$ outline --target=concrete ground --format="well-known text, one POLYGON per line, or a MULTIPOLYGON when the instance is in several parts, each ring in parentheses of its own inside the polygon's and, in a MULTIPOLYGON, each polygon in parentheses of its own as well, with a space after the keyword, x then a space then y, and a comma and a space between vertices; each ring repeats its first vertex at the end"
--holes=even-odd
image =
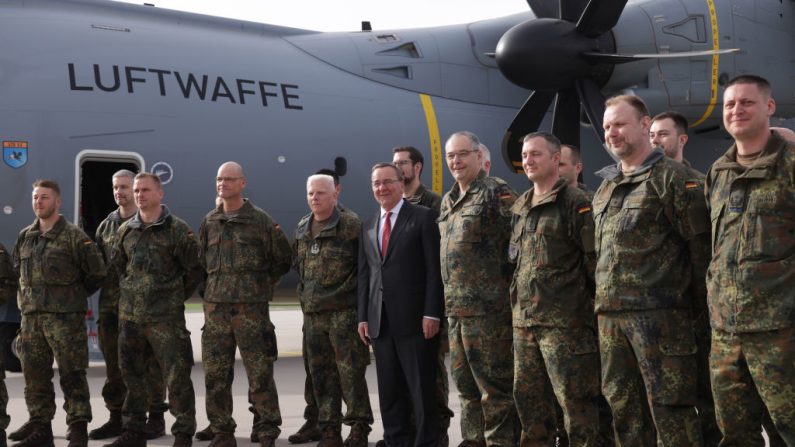
MULTIPOLYGON (((301 337, 302 315, 296 306, 274 306, 270 315, 276 328, 280 359, 275 364, 275 376, 283 422, 282 433, 277 441, 277 446, 288 446, 287 437, 296 431, 303 423, 304 398, 303 393, 305 374, 301 357, 301 337)), ((198 430, 204 428, 208 423, 205 410, 205 393, 200 344, 201 330, 204 320, 202 312, 186 312, 187 326, 191 333, 195 364, 192 375, 196 396, 198 430)), ((235 366, 235 380, 233 386, 234 418, 238 425, 236 434, 238 446, 254 446, 249 440, 253 416, 248 410, 246 374, 238 355, 238 361, 235 366)), ((8 432, 15 430, 26 421, 28 416, 23 396, 24 382, 21 373, 7 373, 6 383, 10 399, 8 407, 11 421, 8 432)), ((89 425, 89 429, 97 427, 107 421, 108 413, 100 394, 105 375, 104 363, 92 361, 87 374, 90 388, 93 414, 93 420, 89 425)), ((367 380, 375 421, 369 439, 371 445, 381 438, 383 430, 379 410, 375 366, 371 363, 367 370, 367 380)), ((55 385, 57 410, 53 424, 56 447, 64 447, 68 444, 65 438, 66 428, 62 394, 59 388, 56 369, 55 385)), ((454 418, 450 433, 450 446, 457 446, 461 440, 458 418, 454 418)), ((148 442, 153 446, 171 446, 174 438, 170 435, 148 442)), ((459 413, 458 399, 451 382, 451 405, 454 412, 459 413)), ((167 433, 174 420, 167 412, 166 417, 167 433)), ((88 445, 98 447, 110 441, 90 441, 88 445)), ((194 441, 195 446, 206 446, 209 442, 194 441)), ((347 426, 343 431, 343 437, 347 436, 347 426)))

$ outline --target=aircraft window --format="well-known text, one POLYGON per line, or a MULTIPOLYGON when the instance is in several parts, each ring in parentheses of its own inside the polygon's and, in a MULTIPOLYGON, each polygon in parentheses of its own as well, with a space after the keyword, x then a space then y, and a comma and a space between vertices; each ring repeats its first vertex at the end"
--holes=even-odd
POLYGON ((393 56, 397 56, 413 58, 421 58, 422 56, 419 50, 414 42, 407 42, 407 43, 400 45, 396 47, 380 51, 376 53, 380 55, 393 56))
POLYGON ((408 79, 412 79, 412 74, 411 67, 405 66, 395 66, 397 67, 377 68, 372 69, 373 72, 394 76, 399 78, 408 79))

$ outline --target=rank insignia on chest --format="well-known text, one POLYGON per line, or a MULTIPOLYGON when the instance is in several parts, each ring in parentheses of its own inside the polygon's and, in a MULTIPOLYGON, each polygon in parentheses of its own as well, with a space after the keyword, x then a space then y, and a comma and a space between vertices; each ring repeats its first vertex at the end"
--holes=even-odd
POLYGON ((698 187, 700 185, 696 182, 692 181, 688 181, 686 182, 685 183, 685 188, 688 189, 693 189, 698 187))
POLYGON ((310 253, 314 255, 318 254, 320 250, 319 244, 318 242, 314 242, 310 248, 310 253))

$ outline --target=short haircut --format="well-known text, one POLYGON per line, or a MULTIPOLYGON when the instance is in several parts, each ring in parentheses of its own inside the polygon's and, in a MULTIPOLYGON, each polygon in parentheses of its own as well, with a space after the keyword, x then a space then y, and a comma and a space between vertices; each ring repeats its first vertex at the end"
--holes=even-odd
POLYGON ((491 155, 490 151, 486 145, 482 143, 480 143, 479 148, 483 154, 484 160, 491 162, 491 155))
POLYGON ((393 148, 393 154, 400 152, 409 152, 409 157, 413 165, 420 163, 422 164, 420 171, 420 176, 424 167, 424 158, 421 152, 416 148, 412 146, 401 146, 393 148))
POLYGON ((394 170, 397 175, 397 179, 402 181, 404 179, 402 172, 395 164, 388 162, 381 162, 373 166, 371 170, 371 176, 377 169, 386 168, 390 168, 394 170))
POLYGON ((769 97, 772 97, 772 88, 768 80, 760 76, 751 74, 742 74, 744 75, 739 75, 733 78, 727 83, 726 88, 728 88, 736 84, 755 84, 762 94, 769 97))
POLYGON ((561 148, 565 147, 569 148, 571 152, 571 156, 573 164, 582 163, 582 159, 581 152, 580 148, 574 145, 568 144, 561 144, 561 148))
POLYGON ((113 174, 112 179, 120 178, 123 177, 128 178, 132 182, 134 179, 136 174, 129 170, 125 169, 121 169, 113 174))
POLYGON ((340 178, 338 173, 334 170, 327 168, 323 168, 318 170, 315 174, 320 175, 326 175, 332 177, 334 184, 335 187, 339 185, 340 183, 340 178))
POLYGON ((544 139, 551 154, 559 153, 561 149, 561 143, 559 139, 554 135, 548 132, 540 131, 527 134, 522 140, 523 144, 531 140, 536 138, 540 138, 544 139))
POLYGON ((675 111, 667 111, 659 114, 652 118, 652 123, 659 120, 670 119, 673 121, 678 134, 681 135, 686 134, 688 130, 688 126, 687 119, 681 114, 675 111))
POLYGON ((159 176, 156 175, 152 173, 146 172, 141 172, 136 175, 135 178, 136 181, 142 179, 150 179, 155 183, 158 188, 162 188, 162 183, 159 177, 159 176))
POLYGON ((309 188, 311 183, 316 181, 317 182, 324 183, 333 191, 336 185, 332 176, 324 174, 315 174, 308 177, 307 182, 307 191, 309 188))
POLYGON ((480 148, 481 143, 477 135, 471 132, 467 131, 459 131, 452 134, 446 141, 445 146, 455 137, 463 137, 467 138, 470 142, 471 146, 471 150, 477 151, 481 149, 480 148))
POLYGON ((616 105, 622 102, 626 103, 636 110, 639 119, 650 115, 647 107, 645 103, 639 96, 628 94, 621 94, 609 98, 605 102, 605 107, 608 107, 616 105))
POLYGON ((61 193, 59 185, 56 181, 45 179, 37 179, 32 185, 32 189, 39 188, 47 188, 53 190, 58 197, 60 197, 61 193))

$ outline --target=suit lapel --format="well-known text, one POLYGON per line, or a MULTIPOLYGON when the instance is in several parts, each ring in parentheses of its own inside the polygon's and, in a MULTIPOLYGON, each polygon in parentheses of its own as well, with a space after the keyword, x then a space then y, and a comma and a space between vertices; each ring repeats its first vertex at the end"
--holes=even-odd
POLYGON ((378 230, 378 226, 380 218, 380 211, 378 211, 373 219, 371 224, 367 230, 367 239, 373 248, 376 255, 380 258, 380 250, 378 242, 378 236, 377 234, 378 230))
POLYGON ((412 210, 409 202, 404 200, 404 202, 397 217, 395 224, 390 236, 389 244, 387 248, 387 252, 383 259, 385 264, 389 257, 394 250, 395 244, 399 239, 407 222, 411 215, 412 210))

